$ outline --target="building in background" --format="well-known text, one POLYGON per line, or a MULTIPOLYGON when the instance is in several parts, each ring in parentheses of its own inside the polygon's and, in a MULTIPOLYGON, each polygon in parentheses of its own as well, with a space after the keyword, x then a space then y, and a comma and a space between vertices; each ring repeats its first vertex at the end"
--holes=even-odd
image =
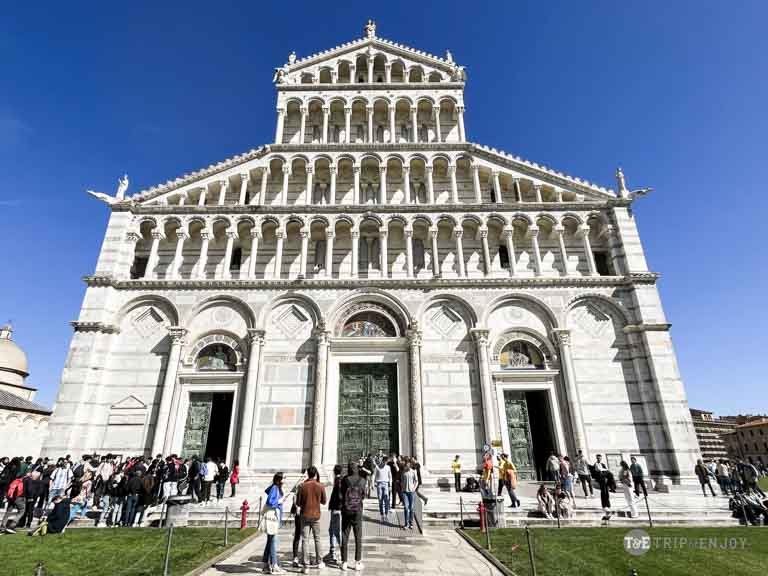
POLYGON ((760 462, 768 466, 768 417, 762 416, 753 418, 747 422, 736 425, 732 431, 723 435, 723 439, 727 449, 729 458, 749 461, 753 463, 760 462))
POLYGON ((714 416, 712 412, 702 410, 692 409, 690 410, 702 458, 706 460, 726 458, 728 454, 723 435, 732 432, 737 423, 728 418, 719 418, 714 416))
MULTIPOLYGON (((114 197, 95 194, 110 205, 111 215, 94 273, 86 278, 87 290, 71 343, 45 450, 48 455, 96 451, 128 454, 171 453, 238 459, 244 471, 267 474, 276 469, 298 471, 312 463, 323 470, 378 449, 416 456, 428 472, 445 473, 457 453, 469 468, 480 464, 484 445, 498 446, 511 455, 523 480, 540 478, 549 453, 602 453, 611 467, 636 455, 659 486, 692 477, 698 446, 656 282, 659 276, 648 268, 631 206, 640 193, 630 192, 619 169, 615 191, 470 141, 465 124, 465 70, 448 51, 440 57, 380 37, 371 21, 360 38, 300 59, 294 53, 275 72, 277 115, 273 142, 127 197, 123 179, 114 197)), ((503 97, 497 104, 499 114, 509 113, 503 97)))
POLYGON ((46 434, 51 411, 33 401, 37 390, 27 385, 26 380, 29 374, 27 355, 12 339, 13 330, 10 324, 0 328, 0 456, 36 456, 40 454, 42 444, 46 434))

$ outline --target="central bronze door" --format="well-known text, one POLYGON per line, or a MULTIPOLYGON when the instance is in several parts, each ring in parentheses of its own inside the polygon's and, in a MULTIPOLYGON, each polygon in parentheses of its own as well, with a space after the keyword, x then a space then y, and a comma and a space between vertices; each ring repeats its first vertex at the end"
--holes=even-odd
POLYGON ((344 464, 352 460, 356 460, 370 452, 374 454, 380 449, 387 453, 398 452, 397 377, 396 364, 340 364, 340 371, 338 454, 338 462, 344 464))
POLYGON ((527 400, 524 392, 504 391, 504 398, 510 449, 510 459, 516 466, 519 479, 528 480, 536 480, 536 471, 534 461, 533 445, 527 400))

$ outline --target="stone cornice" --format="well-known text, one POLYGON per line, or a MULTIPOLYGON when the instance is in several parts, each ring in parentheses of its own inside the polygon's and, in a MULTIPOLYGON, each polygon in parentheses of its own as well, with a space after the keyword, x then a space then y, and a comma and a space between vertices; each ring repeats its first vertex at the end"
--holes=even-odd
POLYGON ((144 279, 134 280, 121 280, 106 276, 86 276, 82 279, 90 287, 96 286, 127 290, 137 289, 168 290, 285 289, 348 289, 369 288, 435 290, 451 288, 471 288, 475 289, 498 288, 575 288, 628 287, 641 284, 655 284, 659 274, 651 273, 635 273, 627 276, 572 277, 490 278, 447 279, 443 278, 415 279, 402 278, 386 279, 289 279, 227 280, 221 279, 201 280, 197 279, 163 280, 144 279))
POLYGON ((628 325, 623 328, 623 332, 628 334, 633 333, 655 331, 661 331, 666 332, 670 330, 672 324, 666 323, 643 323, 645 324, 628 325))
POLYGON ((447 82, 431 83, 427 82, 413 83, 368 83, 304 84, 281 84, 277 85, 278 91, 291 92, 310 92, 315 93, 329 91, 381 91, 404 90, 428 90, 432 91, 453 90, 463 90, 464 84, 460 82, 447 82))
POLYGON ((115 334, 119 333, 119 327, 115 325, 98 322, 91 322, 71 321, 70 324, 73 328, 75 332, 95 332, 109 334, 115 334))

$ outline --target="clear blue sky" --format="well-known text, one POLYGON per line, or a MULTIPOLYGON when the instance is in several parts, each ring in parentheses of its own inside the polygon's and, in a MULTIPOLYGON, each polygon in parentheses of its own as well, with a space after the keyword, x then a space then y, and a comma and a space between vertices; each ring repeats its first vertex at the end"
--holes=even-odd
POLYGON ((291 49, 301 57, 359 37, 367 17, 376 18, 380 36, 440 55, 448 48, 468 71, 466 127, 470 139, 611 187, 616 166, 623 165, 630 186, 653 186, 656 191, 635 205, 650 268, 662 274, 660 288, 691 405, 723 413, 768 411, 765 380, 767 335, 765 220, 768 197, 765 190, 768 83, 768 5, 764 2, 375 2, 291 2, 6 3, 0 10, 0 219, 2 227, 0 321, 13 318, 17 340, 30 356, 32 384, 40 388, 39 401, 52 404, 72 333, 68 321, 77 318, 85 288, 80 277, 93 272, 108 215, 107 207, 86 195, 85 188, 113 191, 118 175, 129 172, 132 192, 269 142, 274 135, 275 95, 271 80, 273 67, 284 64, 291 49))

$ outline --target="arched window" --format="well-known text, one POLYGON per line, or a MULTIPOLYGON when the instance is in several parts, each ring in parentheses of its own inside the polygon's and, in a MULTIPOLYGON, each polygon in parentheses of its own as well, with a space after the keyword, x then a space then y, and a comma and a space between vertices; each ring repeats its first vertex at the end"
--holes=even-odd
POLYGON ((423 240, 419 238, 415 238, 413 241, 413 263, 415 271, 417 272, 421 270, 425 267, 425 252, 423 240))
POLYGON ((428 142, 429 140, 429 133, 428 128, 426 124, 422 124, 419 131, 419 141, 422 142, 428 142))
POLYGON ((313 143, 318 143, 320 142, 321 134, 321 129, 319 125, 313 125, 312 138, 313 143))
POLYGON ((516 340, 506 345, 499 355, 499 364, 504 369, 543 369, 545 366, 544 357, 538 348, 528 342, 520 340, 516 340))
POLYGON ((366 311, 354 315, 345 322, 342 332, 342 337, 395 337, 396 333, 395 329, 390 320, 382 314, 372 311, 366 311))
POLYGON ((426 185, 422 182, 419 184, 417 198, 417 203, 422 204, 426 204, 427 202, 426 185))
POLYGON ((341 130, 339 125, 334 125, 333 132, 333 141, 337 143, 341 142, 340 137, 341 130))
POLYGON ((315 250, 314 259, 315 263, 314 268, 314 273, 325 269, 326 240, 318 240, 315 244, 315 250))
POLYGON ((364 128, 362 125, 358 125, 357 128, 357 142, 363 142, 364 140, 364 128))
POLYGON ((499 246, 498 252, 499 256, 500 264, 501 268, 505 270, 510 270, 510 259, 508 251, 505 246, 499 246))
POLYGON ((407 124, 401 124, 401 141, 406 141, 406 143, 409 139, 409 129, 407 124))
POLYGON ((377 127, 376 138, 377 142, 384 142, 384 127, 380 125, 377 127))
POLYGON ((222 344, 212 344, 202 349, 198 355, 196 362, 196 368, 200 371, 235 371, 237 368, 236 354, 230 347, 222 344))

